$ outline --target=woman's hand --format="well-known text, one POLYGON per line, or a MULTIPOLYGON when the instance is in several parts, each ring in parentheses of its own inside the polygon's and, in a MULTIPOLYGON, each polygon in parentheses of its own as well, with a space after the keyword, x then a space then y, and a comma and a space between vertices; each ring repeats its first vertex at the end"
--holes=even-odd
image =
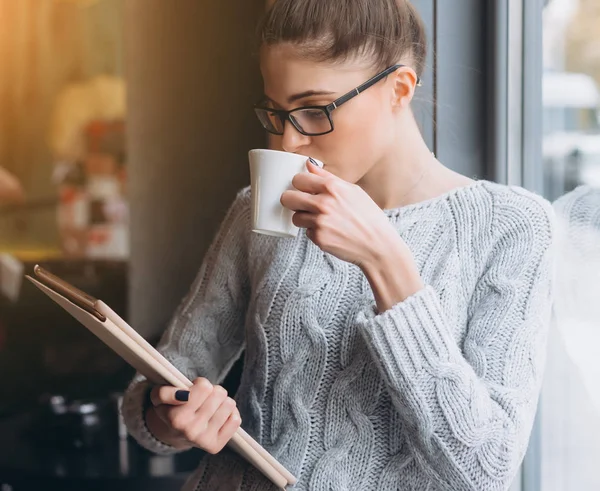
POLYGON ((306 164, 309 172, 296 175, 292 183, 295 189, 284 192, 280 200, 283 206, 295 212, 293 219, 294 225, 306 229, 308 237, 320 248, 344 261, 363 267, 377 260, 382 252, 379 244, 392 240, 401 248, 404 243, 390 224, 385 214, 363 189, 357 185, 351 184, 309 162, 306 164))
POLYGON ((178 448, 184 448, 193 446, 198 447, 211 454, 215 454, 221 451, 240 427, 241 419, 234 400, 228 397, 225 389, 219 386, 213 386, 207 379, 197 378, 189 391, 182 391, 174 387, 166 386, 153 387, 150 396, 153 408, 149 410, 147 417, 149 429, 154 433, 156 437, 178 448), (156 425, 151 423, 153 416, 158 417, 168 431, 168 435, 159 430, 157 435, 153 430, 156 425))
POLYGON ((407 245, 389 222, 386 215, 364 190, 357 185, 351 184, 309 162, 306 164, 309 172, 296 175, 292 183, 295 189, 284 192, 280 200, 283 206, 295 212, 293 219, 294 225, 306 229, 308 238, 326 252, 360 267, 371 285, 379 311, 383 312, 420 290, 424 286, 419 274, 412 254, 407 245))

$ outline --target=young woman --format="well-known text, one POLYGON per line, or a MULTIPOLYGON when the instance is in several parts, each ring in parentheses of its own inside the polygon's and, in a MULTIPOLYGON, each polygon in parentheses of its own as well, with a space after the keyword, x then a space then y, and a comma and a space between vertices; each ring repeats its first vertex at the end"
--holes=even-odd
POLYGON ((227 215, 190 292, 160 343, 160 351, 190 378, 197 380, 189 393, 170 387, 153 387, 138 375, 125 396, 123 411, 131 433, 151 451, 168 453, 196 446, 209 451, 188 483, 188 490, 268 490, 273 486, 255 469, 224 447, 240 424, 298 478, 297 490, 503 490, 509 487, 524 456, 537 405, 551 305, 551 206, 524 190, 482 181, 476 183, 444 167, 424 144, 410 107, 425 62, 426 44, 423 25, 413 6, 406 0, 276 0, 262 24, 261 66, 266 99, 255 108, 261 124, 273 135, 275 146, 325 162, 324 170, 306 162, 309 172, 295 176, 293 190, 282 194, 282 204, 295 211, 294 222, 303 229, 296 239, 280 239, 251 233, 248 189, 241 191, 227 215), (246 362, 235 404, 218 385, 244 350, 246 362))

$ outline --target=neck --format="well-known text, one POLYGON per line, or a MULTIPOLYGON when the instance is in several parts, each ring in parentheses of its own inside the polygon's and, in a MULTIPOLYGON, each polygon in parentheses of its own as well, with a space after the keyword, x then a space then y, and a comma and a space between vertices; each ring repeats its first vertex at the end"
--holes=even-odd
POLYGON ((430 198, 435 193, 438 186, 433 184, 439 181, 440 174, 448 171, 438 161, 424 142, 414 118, 410 114, 409 121, 405 122, 395 142, 383 158, 378 161, 358 183, 382 209, 396 208, 414 203, 430 198))

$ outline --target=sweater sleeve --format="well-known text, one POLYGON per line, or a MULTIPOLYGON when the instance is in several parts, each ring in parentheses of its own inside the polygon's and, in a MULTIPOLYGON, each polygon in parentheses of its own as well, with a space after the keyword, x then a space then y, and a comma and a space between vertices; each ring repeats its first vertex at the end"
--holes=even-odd
MULTIPOLYGON (((188 294, 177 310, 168 328, 159 343, 158 350, 185 375, 191 380, 203 376, 216 384, 221 383, 235 362, 240 357, 245 345, 244 322, 249 293, 247 249, 247 240, 250 229, 249 222, 249 193, 247 189, 239 193, 227 214, 205 258, 198 274, 188 294)), ((153 452, 162 454, 175 453, 174 448, 159 441, 148 430, 143 412, 145 394, 151 385, 139 372, 133 379, 125 393, 121 410, 129 432, 141 445, 153 452)))
POLYGON ((545 359, 545 344, 551 313, 553 220, 551 207, 537 199, 525 198, 509 205, 500 203, 494 206, 494 223, 495 239, 484 271, 478 280, 469 304, 467 332, 461 347, 452 333, 456 330, 447 321, 441 299, 435 289, 429 286, 380 315, 366 311, 358 317, 359 328, 385 381, 395 407, 407 425, 411 444, 414 448, 419 464, 441 490, 506 490, 515 477, 526 450, 536 411, 545 359))

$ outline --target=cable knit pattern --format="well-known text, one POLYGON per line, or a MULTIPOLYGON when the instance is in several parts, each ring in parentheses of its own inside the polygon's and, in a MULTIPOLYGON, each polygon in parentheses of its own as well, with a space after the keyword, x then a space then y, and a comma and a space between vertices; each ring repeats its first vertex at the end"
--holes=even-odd
MULTIPOLYGON (((190 292, 160 343, 160 351, 190 377, 204 376, 218 384, 242 351, 246 351, 244 374, 236 397, 245 429, 299 478, 295 490, 309 491, 464 490, 503 490, 509 488, 524 454, 536 409, 544 363, 545 341, 551 307, 552 208, 542 199, 523 190, 481 181, 429 201, 384 212, 411 249, 426 288, 388 311, 377 315, 372 291, 360 269, 322 252, 301 232, 296 239, 279 239, 250 232, 249 189, 241 192, 230 210, 190 292)), ((190 491, 249 491, 274 489, 257 470, 226 449, 218 455, 205 457, 184 488, 190 491)), ((122 411, 130 431, 141 444, 156 452, 174 451, 149 435, 141 414, 141 396, 147 383, 137 375, 126 393, 122 411)))

